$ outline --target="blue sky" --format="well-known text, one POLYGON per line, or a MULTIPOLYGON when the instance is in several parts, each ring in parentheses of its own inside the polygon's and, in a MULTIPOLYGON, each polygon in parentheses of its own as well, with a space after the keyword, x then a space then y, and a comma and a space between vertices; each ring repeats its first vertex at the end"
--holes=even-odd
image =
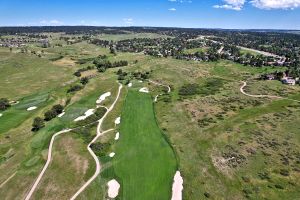
POLYGON ((300 0, 0 0, 0 26, 60 25, 84 25, 107 26, 157 26, 180 27, 205 28, 248 28, 291 29, 300 29, 300 0))

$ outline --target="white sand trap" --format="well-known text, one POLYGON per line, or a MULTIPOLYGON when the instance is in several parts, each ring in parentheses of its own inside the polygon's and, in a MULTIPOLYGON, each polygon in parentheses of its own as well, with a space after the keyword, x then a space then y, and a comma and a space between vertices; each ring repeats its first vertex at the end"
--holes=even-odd
POLYGON ((111 96, 111 92, 107 92, 103 94, 102 94, 96 102, 98 104, 102 103, 107 97, 111 96))
POLYGON ((120 184, 114 179, 112 180, 107 183, 108 189, 108 194, 109 198, 114 198, 118 196, 119 190, 120 188, 120 184))
POLYGON ((115 156, 115 153, 113 152, 109 154, 109 158, 110 156, 111 158, 115 156))
POLYGON ((4 116, 2 115, 4 114, 0 113, 0 117, 4 116))
POLYGON ((144 87, 140 89, 139 92, 148 93, 149 93, 149 89, 145 87, 144 87))
POLYGON ((27 108, 27 111, 31 111, 37 109, 37 108, 38 107, 35 106, 27 108))
POLYGON ((128 87, 132 87, 132 83, 130 83, 129 82, 128 87))
POLYGON ((65 113, 66 112, 63 112, 57 116, 60 118, 65 114, 65 113))
POLYGON ((140 80, 139 82, 141 83, 144 82, 140 80))
POLYGON ((182 200, 182 196, 183 184, 183 177, 182 179, 181 175, 179 171, 177 171, 174 177, 174 180, 172 188, 172 196, 171 200, 182 200))
POLYGON ((116 126, 117 125, 120 124, 121 118, 122 117, 117 117, 119 118, 116 118, 114 122, 116 126))
POLYGON ((94 114, 95 109, 90 109, 86 111, 83 116, 81 116, 75 119, 74 121, 78 121, 85 120, 85 119, 93 114, 94 114))
MULTIPOLYGON (((119 132, 117 132, 114 139, 117 140, 118 140, 120 135, 119 132)), ((0 114, 0 116, 1 116, 1 115, 0 114)))

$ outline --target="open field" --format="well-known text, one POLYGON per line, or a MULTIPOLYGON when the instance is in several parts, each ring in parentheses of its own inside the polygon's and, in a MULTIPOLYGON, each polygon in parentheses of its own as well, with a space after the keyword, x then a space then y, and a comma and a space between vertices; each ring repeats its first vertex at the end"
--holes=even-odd
POLYGON ((130 90, 126 98, 126 101, 121 116, 120 137, 120 141, 116 143, 114 148, 116 155, 113 160, 113 165, 115 174, 122 186, 122 199, 168 199, 171 195, 171 184, 176 168, 176 160, 171 148, 163 136, 161 131, 157 125, 152 105, 152 100, 148 94, 143 94, 139 92, 130 90))
MULTIPOLYGON (((0 196, 8 200, 24 198, 44 165, 47 157, 49 143, 52 135, 63 129, 78 126, 73 120, 82 115, 89 109, 95 108, 98 97, 107 92, 112 92, 101 105, 109 107, 116 97, 118 85, 116 72, 120 69, 128 74, 136 72, 149 72, 150 79, 171 87, 171 92, 158 97, 158 102, 153 104, 154 96, 163 93, 164 88, 150 83, 146 80, 140 82, 131 76, 125 78, 134 84, 131 88, 124 86, 119 100, 114 108, 104 121, 102 130, 116 129, 100 137, 96 142, 106 145, 97 155, 102 167, 101 173, 78 198, 83 200, 94 199, 107 199, 107 182, 114 178, 122 185, 117 199, 170 199, 173 177, 177 168, 181 172, 184 182, 183 199, 282 199, 293 200, 299 198, 300 144, 299 140, 300 116, 299 103, 284 99, 256 98, 243 95, 240 91, 243 81, 247 81, 246 92, 250 94, 275 95, 300 100, 300 89, 298 85, 294 86, 283 85, 280 81, 267 81, 257 80, 258 75, 279 71, 285 71, 286 67, 251 67, 224 60, 213 62, 198 62, 166 58, 151 57, 140 53, 123 53, 111 54, 108 49, 85 42, 69 44, 59 39, 61 33, 53 33, 51 43, 63 45, 43 49, 35 43, 27 48, 41 53, 41 57, 30 53, 20 53, 20 49, 14 48, 10 53, 8 48, 0 48, 0 96, 20 101, 2 113, 0 120, 0 185, 0 196), (113 62, 123 60, 128 61, 128 66, 108 69, 103 73, 99 73, 96 68, 83 72, 82 77, 94 75, 83 89, 74 93, 66 93, 70 86, 79 83, 80 79, 72 74, 77 70, 93 65, 93 59, 100 55, 107 55, 107 60, 113 62), (44 128, 35 133, 31 132, 33 119, 38 116, 43 117, 45 112, 57 103, 65 105, 65 115, 46 123, 44 128), (195 93, 190 95, 180 95, 182 87, 193 83, 196 88, 195 93), (137 92, 142 86, 151 89, 149 94, 137 92), (116 126, 114 120, 121 115, 121 124, 116 126), (119 130, 121 138, 115 142, 114 137, 119 130), (37 110, 27 111, 30 106, 37 106, 37 110), (117 153, 112 159, 107 155, 111 152, 117 153)), ((59 136, 54 144, 53 159, 32 199, 69 199, 95 172, 95 162, 86 149, 87 145, 96 134, 96 124, 59 136)), ((142 37, 156 38, 164 35, 143 33, 143 34, 96 35, 100 38, 114 41, 142 37)), ((190 53, 203 49, 190 49, 190 53)))
POLYGON ((99 39, 106 40, 114 40, 112 41, 124 40, 138 38, 166 38, 170 36, 157 34, 151 33, 130 33, 130 32, 127 34, 116 34, 112 35, 108 34, 103 34, 99 36, 99 39))

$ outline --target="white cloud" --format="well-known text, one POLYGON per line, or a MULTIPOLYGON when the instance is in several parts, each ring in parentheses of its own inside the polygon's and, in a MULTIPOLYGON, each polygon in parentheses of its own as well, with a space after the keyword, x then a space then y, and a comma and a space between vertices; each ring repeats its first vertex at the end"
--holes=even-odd
POLYGON ((224 4, 220 5, 215 5, 212 7, 216 8, 220 8, 234 10, 238 11, 242 10, 243 7, 246 1, 247 0, 223 0, 224 4))
POLYGON ((41 20, 40 23, 41 25, 50 26, 57 26, 65 24, 61 21, 54 19, 52 20, 41 20))
POLYGON ((167 10, 172 11, 176 11, 176 8, 170 8, 167 10))
POLYGON ((253 0, 249 2, 254 6, 261 9, 294 9, 300 7, 300 0, 253 0))
POLYGON ((133 19, 131 18, 123 18, 123 22, 128 25, 134 24, 133 23, 133 19))

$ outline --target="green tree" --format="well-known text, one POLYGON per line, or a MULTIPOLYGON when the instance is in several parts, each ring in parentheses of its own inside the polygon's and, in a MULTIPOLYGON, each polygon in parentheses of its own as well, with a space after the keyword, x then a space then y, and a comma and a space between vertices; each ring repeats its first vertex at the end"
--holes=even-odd
POLYGON ((63 112, 64 108, 62 105, 58 104, 56 106, 55 104, 52 108, 52 110, 56 112, 57 114, 61 114, 63 112))
POLYGON ((45 121, 49 121, 57 116, 57 112, 56 114, 55 110, 52 109, 52 110, 47 111, 44 115, 44 117, 45 121))
POLYGON ((38 117, 34 118, 34 120, 32 126, 32 128, 33 126, 32 131, 37 131, 45 126, 44 121, 42 118, 38 117))
POLYGON ((0 110, 3 110, 1 111, 8 109, 6 108, 10 107, 10 105, 8 99, 4 98, 0 98, 0 110))

